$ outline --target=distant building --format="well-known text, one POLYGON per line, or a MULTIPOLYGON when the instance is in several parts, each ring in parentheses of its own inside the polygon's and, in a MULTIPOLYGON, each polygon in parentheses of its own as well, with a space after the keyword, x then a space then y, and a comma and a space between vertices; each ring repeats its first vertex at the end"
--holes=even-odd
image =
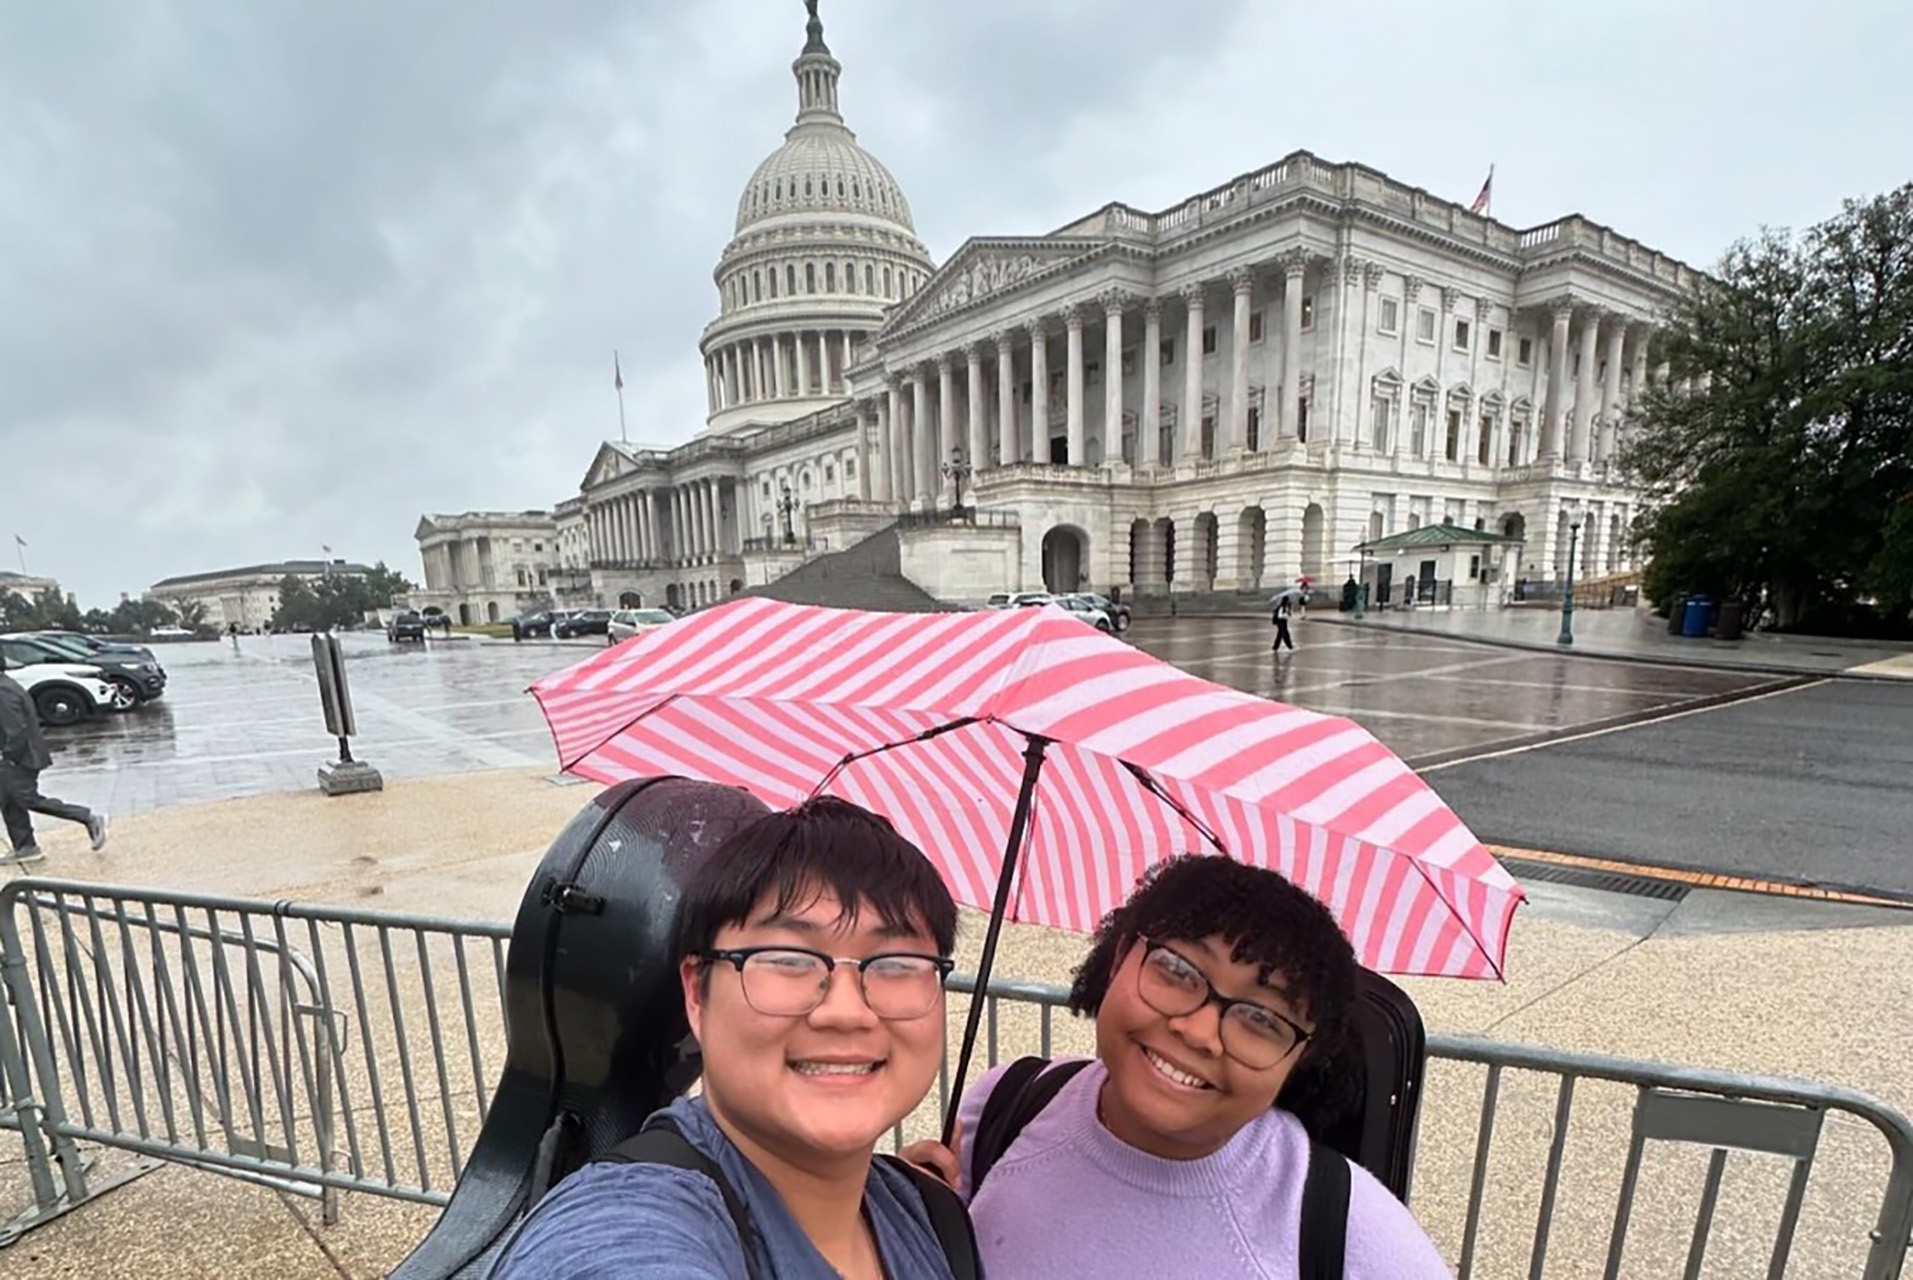
POLYGON ((15 595, 29 601, 35 600, 44 592, 61 590, 56 579, 35 576, 9 571, 0 570, 0 595, 15 595))
MULTIPOLYGON (((560 566, 559 524, 552 513, 537 510, 517 512, 477 512, 422 516, 415 532, 424 571, 424 589, 409 592, 408 599, 413 608, 437 607, 463 625, 502 622, 514 615, 550 605, 557 593, 551 574, 560 566)), ((582 581, 589 591, 588 569, 582 581)))
POLYGON ((242 631, 264 630, 278 607, 280 586, 288 575, 314 582, 334 575, 363 576, 371 571, 367 566, 342 560, 297 560, 184 575, 160 580, 147 589, 144 598, 177 610, 183 604, 196 603, 203 606, 205 624, 222 629, 236 623, 242 631))

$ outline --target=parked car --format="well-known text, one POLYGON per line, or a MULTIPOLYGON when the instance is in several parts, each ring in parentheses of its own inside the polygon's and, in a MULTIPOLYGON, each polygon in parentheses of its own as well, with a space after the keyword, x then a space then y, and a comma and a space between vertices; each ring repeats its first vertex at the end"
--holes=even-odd
POLYGON ((573 611, 561 617, 554 616, 552 633, 556 639, 566 639, 588 635, 607 635, 612 611, 605 609, 584 609, 573 611))
POLYGON ((1114 623, 1108 614, 1090 603, 1083 595, 1069 595, 1054 598, 1053 603, 1089 622, 1103 632, 1113 634, 1115 630, 1114 623))
POLYGON ((108 682, 99 668, 76 662, 41 662, 19 665, 8 655, 6 674, 21 684, 32 698, 42 724, 51 727, 65 727, 112 709, 119 694, 115 686, 108 682))
POLYGON ((64 630, 48 629, 29 633, 36 636, 61 640, 84 647, 89 653, 116 653, 133 654, 151 660, 155 659, 153 651, 144 645, 126 641, 118 641, 86 633, 64 630))
POLYGON ((405 641, 414 641, 422 645, 426 635, 426 622, 420 614, 409 609, 394 614, 387 627, 388 641, 395 644, 405 641))
POLYGON ((1018 592, 1010 595, 1006 607, 1039 607, 1046 604, 1058 603, 1058 597, 1046 591, 1036 591, 1034 592, 1018 592))
POLYGON ((542 636, 549 638, 553 633, 555 618, 554 612, 548 610, 511 618, 510 623, 513 640, 518 641, 542 636))
POLYGON ((1102 612, 1112 620, 1116 633, 1124 632, 1129 628, 1131 621, 1131 612, 1129 606, 1116 603, 1097 593, 1073 593, 1073 598, 1083 600, 1102 612))
POLYGON ((1014 593, 1000 592, 991 594, 986 600, 985 609, 1000 609, 1009 607, 1014 593))
POLYGON ((676 616, 664 609, 658 608, 617 609, 611 613, 607 631, 608 643, 613 644, 672 624, 677 620, 676 616))
POLYGON ((0 649, 10 667, 42 663, 77 664, 96 668, 116 691, 111 700, 114 709, 125 710, 160 697, 166 688, 167 676, 156 661, 125 653, 92 653, 84 644, 48 636, 17 633, 0 637, 0 649))

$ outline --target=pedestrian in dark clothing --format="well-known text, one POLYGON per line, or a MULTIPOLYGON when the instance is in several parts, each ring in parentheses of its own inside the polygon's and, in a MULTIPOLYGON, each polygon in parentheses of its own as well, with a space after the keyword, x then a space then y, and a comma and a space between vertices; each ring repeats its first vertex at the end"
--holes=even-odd
POLYGON ((36 707, 26 689, 5 673, 4 659, 0 659, 0 813, 11 847, 11 853, 0 857, 0 863, 22 864, 44 858, 36 843, 30 815, 35 812, 85 825, 94 851, 102 848, 107 838, 107 818, 86 808, 40 794, 38 783, 39 773, 53 763, 42 736, 36 707))
POLYGON ((1292 651, 1295 647, 1290 631, 1293 603, 1293 596, 1285 593, 1276 602, 1273 613, 1272 620, 1276 629, 1275 639, 1272 643, 1272 651, 1279 651, 1284 644, 1292 651))

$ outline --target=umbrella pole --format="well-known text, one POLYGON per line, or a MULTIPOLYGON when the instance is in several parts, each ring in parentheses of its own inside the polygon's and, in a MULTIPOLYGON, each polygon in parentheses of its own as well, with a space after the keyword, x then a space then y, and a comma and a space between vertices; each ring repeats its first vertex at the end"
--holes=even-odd
POLYGON ((975 982, 944 1124, 943 1141, 950 1146, 955 1118, 975 1046, 1001 928, 1006 918, 1038 781, 1049 739, 1033 735, 1026 737, 1025 770, 1010 827, 1001 871, 975 982))

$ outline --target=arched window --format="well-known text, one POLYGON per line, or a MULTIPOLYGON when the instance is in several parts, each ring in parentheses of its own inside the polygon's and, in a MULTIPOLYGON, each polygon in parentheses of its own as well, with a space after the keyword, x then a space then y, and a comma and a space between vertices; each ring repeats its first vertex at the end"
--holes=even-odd
POLYGON ((887 299, 893 295, 893 280, 891 268, 886 265, 883 270, 883 289, 884 295, 887 299))
POLYGON ((845 185, 841 176, 836 179, 836 191, 837 197, 841 200, 845 198, 845 185))
POLYGON ((812 294, 816 293, 817 287, 815 263, 806 263, 806 292, 812 294))
POLYGON ((752 287, 753 301, 761 301, 763 296, 762 271, 754 270, 752 277, 752 287))
POLYGON ((851 183, 852 197, 860 201, 862 198, 859 180, 853 177, 851 183))
POLYGON ((797 292, 795 264, 789 264, 786 269, 787 296, 795 296, 797 292))
POLYGON ((866 264, 864 268, 864 293, 875 295, 875 276, 874 265, 866 264))
POLYGON ((769 294, 770 298, 775 299, 778 297, 778 275, 774 266, 768 271, 769 294))
POLYGON ((855 264, 847 261, 843 267, 845 293, 857 293, 855 264))
POLYGON ((804 193, 807 198, 813 196, 813 186, 812 179, 807 176, 805 180, 804 193))
POLYGON ((825 263, 825 292, 830 293, 836 292, 836 266, 834 262, 825 263))
POLYGON ((783 197, 783 185, 781 179, 777 179, 775 186, 775 195, 777 200, 781 201, 783 197))

